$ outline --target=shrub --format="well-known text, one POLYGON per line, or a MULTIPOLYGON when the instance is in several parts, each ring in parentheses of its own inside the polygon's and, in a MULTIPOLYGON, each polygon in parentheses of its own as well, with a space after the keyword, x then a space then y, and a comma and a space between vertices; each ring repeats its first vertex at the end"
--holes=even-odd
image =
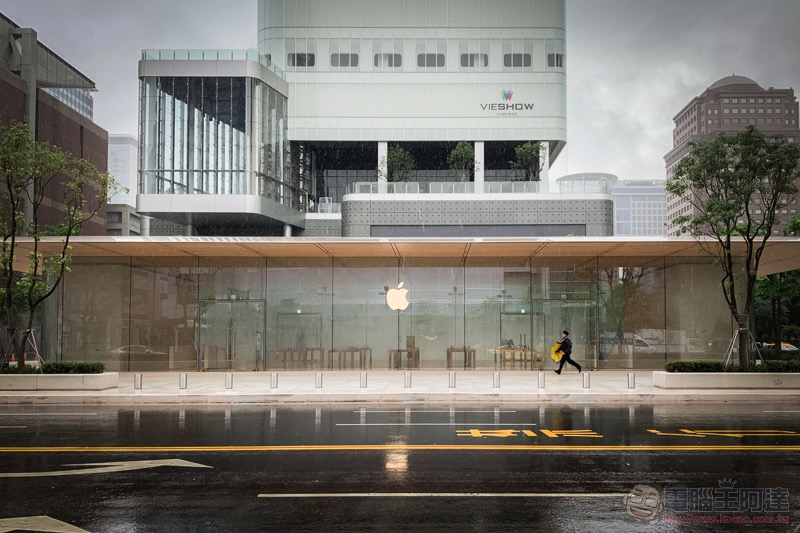
POLYGON ((30 374, 39 373, 39 368, 27 364, 21 367, 17 366, 4 365, 0 366, 0 374, 30 374))
POLYGON ((665 370, 669 372, 781 372, 785 373, 790 372, 800 372, 800 361, 770 360, 766 360, 763 364, 746 367, 735 364, 730 364, 726 369, 722 361, 674 361, 665 364, 665 370))
POLYGON ((50 362, 44 364, 41 371, 45 374, 96 374, 105 372, 103 363, 95 362, 50 362))

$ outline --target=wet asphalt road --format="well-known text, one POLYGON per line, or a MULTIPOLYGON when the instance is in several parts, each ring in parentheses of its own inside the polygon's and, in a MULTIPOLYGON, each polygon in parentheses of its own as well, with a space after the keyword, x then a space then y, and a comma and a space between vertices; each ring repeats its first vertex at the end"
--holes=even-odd
POLYGON ((49 531, 132 532, 212 531, 712 531, 741 529, 742 525, 723 525, 712 521, 748 521, 747 531, 800 531, 800 405, 750 403, 613 406, 459 405, 432 404, 271 407, 84 407, 38 408, 10 405, 0 408, 0 531, 20 530, 21 517, 50 516, 49 531), (637 506, 637 496, 657 507, 637 506))

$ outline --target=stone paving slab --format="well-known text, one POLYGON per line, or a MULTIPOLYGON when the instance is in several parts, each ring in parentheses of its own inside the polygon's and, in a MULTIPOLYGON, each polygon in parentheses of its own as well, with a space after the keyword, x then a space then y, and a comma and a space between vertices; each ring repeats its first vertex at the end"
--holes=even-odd
POLYGON ((72 404, 99 405, 273 404, 350 402, 355 403, 426 402, 513 403, 540 402, 561 403, 606 403, 720 402, 765 401, 800 402, 800 389, 704 389, 663 389, 653 387, 652 371, 635 371, 635 388, 628 388, 628 371, 594 371, 588 373, 589 387, 585 388, 584 377, 576 372, 565 372, 559 376, 550 371, 543 372, 545 387, 539 388, 539 371, 512 371, 498 372, 500 387, 494 388, 495 373, 491 371, 455 371, 455 388, 450 387, 451 371, 410 371, 411 387, 405 388, 405 371, 366 371, 366 388, 361 387, 361 371, 322 371, 321 387, 317 388, 317 371, 277 372, 277 388, 271 389, 271 372, 233 372, 233 388, 225 389, 226 372, 187 372, 187 389, 179 389, 179 372, 142 373, 142 389, 134 390, 134 373, 120 373, 118 388, 99 391, 0 391, 0 405, 68 405, 72 404))

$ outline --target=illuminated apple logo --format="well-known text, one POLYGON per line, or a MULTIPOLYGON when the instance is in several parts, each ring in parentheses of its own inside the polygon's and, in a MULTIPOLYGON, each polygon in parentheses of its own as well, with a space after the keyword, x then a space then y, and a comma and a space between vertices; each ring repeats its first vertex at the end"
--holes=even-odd
POLYGON ((409 302, 406 297, 408 290, 403 287, 404 283, 400 282, 396 289, 390 289, 386 291, 386 302, 391 310, 404 310, 409 306, 409 302))

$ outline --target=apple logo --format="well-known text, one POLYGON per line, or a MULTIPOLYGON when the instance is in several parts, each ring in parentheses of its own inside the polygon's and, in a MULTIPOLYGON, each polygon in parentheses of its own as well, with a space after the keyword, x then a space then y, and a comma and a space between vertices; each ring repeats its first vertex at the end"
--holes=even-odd
POLYGON ((409 302, 406 297, 408 290, 403 287, 404 283, 400 282, 396 289, 391 289, 386 291, 386 302, 391 310, 404 310, 409 306, 409 302))

